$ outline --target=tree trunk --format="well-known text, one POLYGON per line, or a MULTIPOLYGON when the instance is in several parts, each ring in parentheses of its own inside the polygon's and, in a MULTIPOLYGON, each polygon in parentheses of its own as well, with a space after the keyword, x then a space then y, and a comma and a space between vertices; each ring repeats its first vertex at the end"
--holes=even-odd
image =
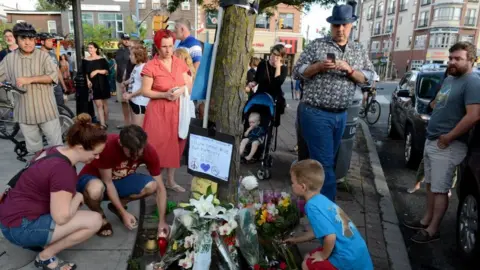
POLYGON ((235 136, 235 143, 233 151, 232 165, 228 185, 220 186, 218 194, 220 199, 234 203, 237 197, 237 187, 240 174, 240 157, 238 150, 243 130, 242 117, 243 107, 246 100, 245 88, 246 84, 246 75, 251 55, 250 49, 253 40, 255 25, 255 16, 249 14, 245 8, 231 6, 225 9, 215 65, 215 72, 213 77, 212 94, 212 98, 210 110, 210 118, 216 125, 217 131, 235 136))

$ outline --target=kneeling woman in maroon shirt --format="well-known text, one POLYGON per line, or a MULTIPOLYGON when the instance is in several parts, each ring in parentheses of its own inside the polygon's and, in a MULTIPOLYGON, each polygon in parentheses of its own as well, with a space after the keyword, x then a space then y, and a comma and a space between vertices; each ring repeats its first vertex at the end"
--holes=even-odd
POLYGON ((76 192, 77 174, 74 166, 79 162, 88 163, 98 158, 104 148, 107 137, 106 131, 91 123, 91 117, 87 114, 80 114, 75 123, 67 133, 67 146, 57 146, 47 149, 37 157, 34 163, 22 173, 14 188, 9 191, 0 205, 0 228, 5 238, 14 244, 27 249, 44 249, 36 256, 35 265, 45 270, 52 269, 68 270, 77 268, 75 264, 57 259, 56 254, 63 250, 85 241, 94 235, 100 228, 102 224, 102 218, 100 214, 90 211, 78 210, 84 201, 81 193, 76 192), (52 156, 45 159, 41 159, 47 155, 52 156))

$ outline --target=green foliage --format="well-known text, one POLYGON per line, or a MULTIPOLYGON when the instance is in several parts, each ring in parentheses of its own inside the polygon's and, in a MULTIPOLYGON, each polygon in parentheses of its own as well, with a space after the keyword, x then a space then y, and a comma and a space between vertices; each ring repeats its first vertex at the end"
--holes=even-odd
POLYGON ((42 11, 53 11, 51 10, 60 11, 65 10, 69 8, 72 4, 72 0, 36 0, 38 1, 36 7, 37 10, 42 11), (43 9, 40 9, 38 7, 42 8, 43 9), (52 8, 54 9, 49 9, 48 8, 52 8), (43 8, 47 8, 47 9, 44 9, 43 8))
MULTIPOLYGON (((310 0, 306 1, 298 0, 260 0, 260 12, 266 11, 267 13, 272 11, 267 9, 273 7, 274 7, 281 3, 291 6, 303 7, 306 11, 310 11, 310 5, 315 4, 319 4, 325 7, 329 7, 341 1, 337 0, 310 0)), ((203 0, 198 0, 198 5, 203 5, 204 9, 209 10, 216 10, 219 4, 219 0, 214 0, 205 5, 203 0)), ((181 5, 184 0, 171 0, 168 6, 168 11, 171 13, 178 9, 181 5)), ((59 1, 61 0, 54 0, 59 1)))
POLYGON ((94 42, 100 46, 102 48, 104 47, 106 43, 107 43, 112 39, 107 39, 104 37, 108 37, 112 33, 112 29, 99 24, 93 26, 89 24, 83 24, 84 43, 87 44, 90 42, 94 42))
POLYGON ((129 34, 137 32, 136 25, 131 16, 129 16, 125 19, 124 32, 129 34))
POLYGON ((3 35, 3 31, 6 29, 12 29, 14 24, 10 23, 0 23, 0 46, 2 49, 6 47, 7 45, 4 39, 3 35))

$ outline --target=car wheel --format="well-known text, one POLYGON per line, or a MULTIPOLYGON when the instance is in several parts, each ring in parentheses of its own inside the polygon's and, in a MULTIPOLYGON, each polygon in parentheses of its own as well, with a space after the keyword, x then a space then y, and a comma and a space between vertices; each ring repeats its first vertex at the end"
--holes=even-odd
POLYGON ((422 155, 415 143, 415 134, 412 127, 409 124, 406 129, 404 147, 405 159, 405 163, 408 168, 414 169, 418 169, 419 164, 422 157, 422 155))
POLYGON ((399 138, 398 133, 393 125, 393 117, 391 113, 389 113, 388 118, 387 128, 388 136, 389 137, 393 139, 399 138))
POLYGON ((480 203, 480 197, 476 186, 472 188, 466 188, 461 195, 457 212, 457 224, 456 228, 457 236, 457 246, 462 257, 469 262, 472 262, 476 260, 480 254, 480 244, 477 240, 478 232, 480 221, 478 207, 480 203))

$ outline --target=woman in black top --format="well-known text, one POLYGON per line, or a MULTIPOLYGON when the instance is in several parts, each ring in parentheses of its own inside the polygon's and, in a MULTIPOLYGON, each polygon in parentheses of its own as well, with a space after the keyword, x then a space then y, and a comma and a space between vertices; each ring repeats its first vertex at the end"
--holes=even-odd
POLYGON ((258 86, 257 92, 265 92, 269 94, 276 100, 283 96, 281 87, 285 80, 287 75, 287 67, 283 64, 283 60, 286 54, 285 47, 280 44, 274 46, 271 50, 270 58, 268 61, 262 60, 258 66, 255 76, 255 80, 249 83, 249 86, 252 90, 257 84, 258 86))
POLYGON ((106 123, 108 120, 108 104, 107 102, 111 95, 108 79, 109 66, 107 60, 99 55, 100 51, 99 47, 95 42, 89 43, 87 48, 90 56, 86 57, 85 59, 83 68, 86 75, 87 83, 88 88, 92 90, 93 96, 93 100, 97 108, 98 113, 101 126, 105 129, 108 127, 106 123))
POLYGON ((262 60, 258 66, 255 76, 255 80, 247 85, 252 89, 258 85, 256 93, 264 92, 270 94, 276 103, 275 127, 280 125, 280 115, 283 114, 286 106, 286 101, 281 87, 285 80, 287 75, 287 67, 283 64, 283 60, 286 54, 285 48, 282 44, 278 44, 272 47, 269 61, 262 60))

